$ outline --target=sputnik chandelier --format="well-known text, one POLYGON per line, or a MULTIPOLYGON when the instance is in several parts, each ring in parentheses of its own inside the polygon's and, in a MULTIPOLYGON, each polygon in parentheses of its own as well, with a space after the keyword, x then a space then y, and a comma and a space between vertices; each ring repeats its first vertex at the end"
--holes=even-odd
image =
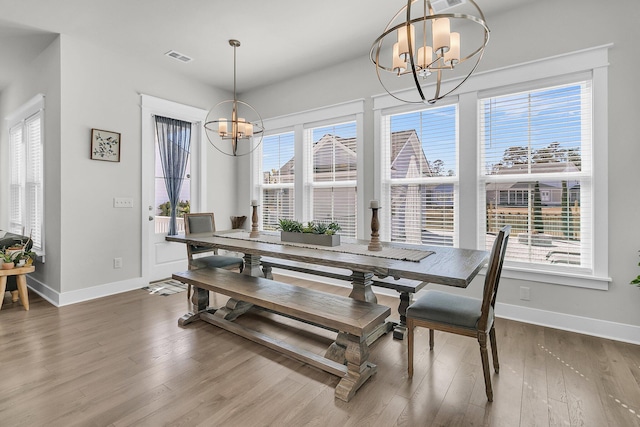
POLYGON ((410 103, 434 103, 455 91, 467 80, 476 69, 482 57, 489 38, 489 31, 483 14, 474 0, 407 0, 407 5, 399 10, 373 44, 370 53, 379 81, 389 94, 400 101, 410 103), (406 77, 414 83, 416 91, 410 94, 403 92, 399 95, 390 90, 390 86, 399 87, 398 82, 392 82, 390 77, 406 77), (425 95, 425 88, 433 91, 433 95, 425 95), (442 82, 450 79, 451 83, 442 82))
POLYGON ((206 118, 204 127, 207 137, 212 145, 222 153, 231 156, 239 156, 251 153, 261 143, 264 126, 260 114, 249 104, 237 99, 236 88, 236 50, 240 45, 239 40, 231 39, 228 44, 234 48, 234 69, 233 92, 233 100, 225 100, 215 105, 209 112, 206 118))

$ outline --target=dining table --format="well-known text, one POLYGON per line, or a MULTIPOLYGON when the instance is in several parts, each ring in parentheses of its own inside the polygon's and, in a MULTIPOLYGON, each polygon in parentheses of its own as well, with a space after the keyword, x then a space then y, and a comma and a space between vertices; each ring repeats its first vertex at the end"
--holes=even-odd
MULTIPOLYGON (((261 259, 280 260, 304 266, 304 273, 326 276, 327 269, 342 269, 351 272, 347 276, 351 285, 350 297, 360 301, 377 302, 377 298, 372 289, 376 279, 383 279, 392 284, 396 281, 408 280, 423 284, 430 283, 462 288, 466 288, 486 264, 488 257, 488 251, 443 246, 415 245, 396 242, 381 242, 382 250, 372 251, 368 249, 369 240, 343 239, 340 246, 331 247, 283 242, 279 239, 279 234, 270 232, 250 233, 243 230, 229 230, 186 235, 180 234, 166 237, 167 241, 243 254, 245 265, 242 274, 254 276, 270 276, 271 268, 263 268, 261 259)), ((182 317, 185 324, 197 318, 199 312, 208 309, 208 293, 203 292, 197 297, 194 291, 193 312, 182 317)), ((387 325, 387 329, 379 332, 378 336, 394 328, 405 328, 404 320, 406 309, 410 302, 405 298, 399 306, 400 324, 387 325)))

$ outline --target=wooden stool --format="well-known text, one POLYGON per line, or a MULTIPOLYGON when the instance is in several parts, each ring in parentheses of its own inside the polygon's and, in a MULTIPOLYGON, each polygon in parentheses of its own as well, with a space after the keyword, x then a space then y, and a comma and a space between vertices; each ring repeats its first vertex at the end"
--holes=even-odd
MULTIPOLYGON (((25 310, 29 310, 28 292, 26 282, 26 274, 34 272, 36 267, 32 266, 28 266, 26 267, 20 267, 7 270, 0 270, 0 309, 1 309, 6 289, 7 276, 16 276, 17 288, 18 288, 17 292, 20 300, 25 310)), ((16 295, 12 291, 12 297, 13 303, 17 301, 16 295)))

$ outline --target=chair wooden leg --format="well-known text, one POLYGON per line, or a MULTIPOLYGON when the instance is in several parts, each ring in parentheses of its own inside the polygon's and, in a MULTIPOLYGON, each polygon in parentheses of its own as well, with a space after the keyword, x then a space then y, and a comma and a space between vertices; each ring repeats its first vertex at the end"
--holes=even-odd
POLYGON ((413 363, 414 341, 414 327, 413 320, 408 318, 407 321, 407 332, 408 354, 408 378, 411 379, 413 375, 413 363))
POLYGON ((492 325, 492 327, 489 334, 490 340, 493 359, 493 366, 496 373, 499 373, 499 366, 498 355, 496 337, 495 333, 495 329, 492 325))
POLYGON ((480 346, 480 350, 483 370, 485 383, 486 394, 489 402, 493 402, 493 394, 490 375, 489 362, 487 348, 487 337, 486 333, 479 333, 478 337, 478 341, 480 346))
POLYGON ((429 329, 429 346, 430 350, 433 350, 434 346, 434 331, 433 329, 429 329))

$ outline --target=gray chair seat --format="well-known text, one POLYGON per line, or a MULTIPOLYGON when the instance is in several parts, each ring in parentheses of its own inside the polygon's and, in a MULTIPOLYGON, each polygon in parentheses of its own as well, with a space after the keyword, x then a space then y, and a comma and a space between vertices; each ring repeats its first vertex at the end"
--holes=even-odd
POLYGON ((239 269, 243 267, 243 258, 218 255, 213 256, 208 256, 197 258, 193 258, 190 263, 191 269, 208 268, 239 268, 239 269))
MULTIPOLYGON (((482 300, 474 298, 446 293, 441 291, 429 290, 407 309, 407 316, 417 319, 461 327, 471 330, 477 330, 482 310, 482 300)), ((494 320, 493 307, 490 306, 486 332, 488 332, 494 320)))

